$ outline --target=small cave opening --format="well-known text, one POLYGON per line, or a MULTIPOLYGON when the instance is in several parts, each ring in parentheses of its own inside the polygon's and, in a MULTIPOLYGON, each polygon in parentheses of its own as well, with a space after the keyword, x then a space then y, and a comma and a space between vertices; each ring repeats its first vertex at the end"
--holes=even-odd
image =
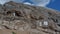
POLYGON ((40 20, 44 20, 44 17, 40 16, 39 19, 40 20))
POLYGON ((7 11, 7 14, 11 14, 10 10, 8 13, 7 11))
POLYGON ((9 11, 5 13, 8 15, 12 13, 9 11))
POLYGON ((15 11, 15 15, 19 17, 23 17, 22 16, 21 12, 17 11, 15 11))
POLYGON ((58 20, 53 18, 51 18, 54 22, 58 23, 58 20))
POLYGON ((56 24, 59 26, 60 26, 60 24, 56 24))
POLYGON ((21 17, 23 16, 21 12, 19 11, 9 11, 8 10, 7 15, 11 15, 21 17))
POLYGON ((58 23, 58 19, 52 18, 47 18, 52 20, 57 23, 58 23))
POLYGON ((52 13, 50 12, 47 13, 50 15, 52 15, 52 13))

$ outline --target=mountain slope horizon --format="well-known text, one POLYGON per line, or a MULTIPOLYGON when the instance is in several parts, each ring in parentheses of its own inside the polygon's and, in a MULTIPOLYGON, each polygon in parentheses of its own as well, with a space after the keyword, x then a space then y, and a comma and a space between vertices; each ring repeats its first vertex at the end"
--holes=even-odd
POLYGON ((13 32, 17 34, 57 34, 55 33, 60 34, 60 12, 56 10, 54 10, 49 8, 43 7, 39 6, 41 7, 37 6, 32 6, 21 3, 18 3, 11 1, 6 3, 2 6, 1 4, 0 7, 0 34, 13 34, 11 33, 13 32), (2 33, 2 32, 3 32, 4 33, 2 33))

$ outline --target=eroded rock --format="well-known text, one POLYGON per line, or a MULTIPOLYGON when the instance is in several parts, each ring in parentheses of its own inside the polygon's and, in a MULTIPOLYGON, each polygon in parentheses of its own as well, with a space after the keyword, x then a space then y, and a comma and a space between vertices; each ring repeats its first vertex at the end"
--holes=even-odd
POLYGON ((49 9, 48 8, 40 7, 31 6, 22 4, 20 4, 13 2, 7 2, 9 3, 5 3, 2 7, 1 9, 4 11, 2 13, 1 10, 0 11, 1 12, 0 15, 0 29, 3 29, 1 30, 6 29, 11 30, 24 31, 28 31, 29 33, 30 34, 57 34, 55 33, 60 34, 60 25, 59 27, 60 24, 57 23, 60 23, 60 14, 59 16, 60 13, 49 9))

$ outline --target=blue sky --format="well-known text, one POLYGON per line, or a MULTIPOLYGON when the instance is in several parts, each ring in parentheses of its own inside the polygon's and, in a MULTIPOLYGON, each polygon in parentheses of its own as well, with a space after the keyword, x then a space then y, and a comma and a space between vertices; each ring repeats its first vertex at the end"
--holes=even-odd
POLYGON ((47 7, 60 11, 60 0, 54 0, 54 2, 50 1, 52 2, 48 4, 47 7))
POLYGON ((51 0, 45 7, 51 8, 56 10, 60 11, 60 0, 51 0))
POLYGON ((29 5, 40 6, 51 8, 56 10, 60 11, 60 0, 0 0, 0 4, 4 4, 6 2, 12 1, 20 3, 28 4, 29 5))

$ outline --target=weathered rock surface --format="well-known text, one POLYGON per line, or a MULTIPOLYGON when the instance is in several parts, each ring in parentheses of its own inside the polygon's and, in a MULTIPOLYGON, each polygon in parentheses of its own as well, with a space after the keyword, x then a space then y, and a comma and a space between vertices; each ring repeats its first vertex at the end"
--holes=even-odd
POLYGON ((21 3, 16 3, 11 1, 11 2, 6 3, 2 6, 2 5, 0 5, 0 32, 1 34, 12 34, 12 31, 16 32, 16 34, 60 34, 60 12, 57 12, 57 11, 43 7, 29 6, 29 5, 25 5, 21 3), (5 32, 5 33, 2 33, 2 32, 5 32), (4 31, 7 31, 7 32, 4 31), (18 32, 19 31, 19 32, 18 32), (8 33, 7 32, 8 32, 8 33))

